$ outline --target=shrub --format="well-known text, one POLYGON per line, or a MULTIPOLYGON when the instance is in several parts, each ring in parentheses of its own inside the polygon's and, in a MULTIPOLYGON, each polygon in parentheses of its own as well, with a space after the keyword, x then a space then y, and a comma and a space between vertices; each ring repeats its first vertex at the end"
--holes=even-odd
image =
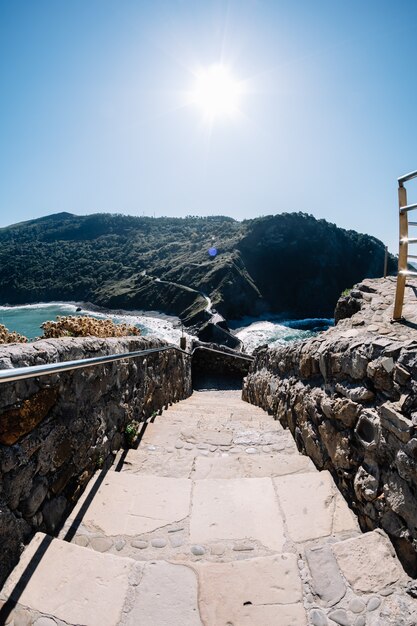
POLYGON ((9 331, 4 325, 0 324, 0 344, 15 343, 27 343, 28 339, 24 336, 16 332, 9 331))
POLYGON ((128 447, 133 447, 135 443, 138 431, 139 426, 139 422, 136 420, 132 420, 126 425, 125 432, 126 439, 128 447))
POLYGON ((56 322, 52 321, 45 322, 40 326, 43 330, 43 334, 42 338, 56 338, 68 336, 73 337, 86 337, 90 336, 102 338, 130 336, 137 336, 141 334, 140 329, 134 326, 130 326, 126 324, 117 324, 109 319, 98 319, 86 316, 58 316, 56 322))

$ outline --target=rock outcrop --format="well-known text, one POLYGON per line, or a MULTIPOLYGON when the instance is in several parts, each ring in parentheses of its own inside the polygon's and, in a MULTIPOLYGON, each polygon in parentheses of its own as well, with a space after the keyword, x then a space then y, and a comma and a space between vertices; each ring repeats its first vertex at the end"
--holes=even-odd
MULTIPOLYGON (((107 468, 124 441, 126 428, 132 420, 140 422, 169 404, 188 397, 191 392, 191 359, 179 352, 172 350, 132 359, 0 385, 0 586, 18 559, 22 545, 38 530, 54 534, 65 514, 76 502, 93 473, 99 468, 107 468)), ((161 347, 168 344, 156 339, 134 338, 67 338, 44 340, 22 345, 5 345, 0 348, 0 369, 49 363, 161 347)))
POLYGON ((245 399, 266 409, 290 429, 299 449, 310 457, 318 468, 330 470, 339 488, 359 519, 362 529, 369 530, 381 527, 387 532, 408 572, 417 576, 417 314, 416 281, 407 286, 404 310, 405 322, 391 323, 396 280, 388 279, 366 280, 355 286, 348 296, 348 304, 343 299, 337 306, 337 326, 309 340, 272 350, 262 347, 255 352, 255 359, 245 383, 243 395, 245 399))

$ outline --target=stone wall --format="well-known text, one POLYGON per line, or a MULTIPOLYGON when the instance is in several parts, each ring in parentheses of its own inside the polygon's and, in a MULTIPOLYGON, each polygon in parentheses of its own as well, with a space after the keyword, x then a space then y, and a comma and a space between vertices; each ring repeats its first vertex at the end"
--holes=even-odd
MULTIPOLYGON (((176 351, 171 350, 165 352, 94 367, 12 383, 0 383, 0 586, 18 559, 22 545, 37 529, 53 534, 76 501, 95 470, 111 464, 115 453, 123 444, 126 425, 133 420, 141 421, 168 404, 187 397, 191 394, 191 359, 176 351)), ((81 338, 43 340, 24 345, 8 345, 0 347, 0 369, 49 363, 161 347, 167 343, 156 339, 134 338, 110 339, 81 338)))
POLYGON ((388 533, 407 571, 413 576, 417 575, 417 326, 417 299, 417 284, 407 287, 405 311, 411 316, 404 323, 392 324, 391 320, 395 281, 389 280, 365 281, 356 286, 350 298, 351 317, 346 317, 348 307, 344 307, 344 314, 336 327, 309 340, 272 350, 261 348, 255 353, 256 359, 245 382, 243 398, 266 409, 291 430, 300 451, 310 456, 318 468, 331 471, 339 488, 358 517, 363 531, 381 527, 388 533))

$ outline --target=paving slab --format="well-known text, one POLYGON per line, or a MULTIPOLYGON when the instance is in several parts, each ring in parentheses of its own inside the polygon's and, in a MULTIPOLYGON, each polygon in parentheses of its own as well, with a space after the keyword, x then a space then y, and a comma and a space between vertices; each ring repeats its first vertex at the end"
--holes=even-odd
POLYGON ((174 446, 180 436, 181 430, 181 425, 171 424, 166 423, 163 419, 154 423, 149 423, 141 440, 141 447, 145 447, 148 445, 153 445, 167 447, 174 446))
POLYGON ((406 578, 405 574, 397 558, 391 543, 383 531, 376 530, 351 539, 333 544, 332 549, 342 573, 356 591, 367 593, 380 591, 390 585, 406 578))
POLYGON ((247 429, 241 429, 241 432, 235 434, 233 438, 233 443, 236 445, 245 445, 249 446, 258 445, 271 445, 279 442, 280 440, 281 433, 274 429, 267 431, 260 431, 254 428, 247 429))
POLYGON ((282 554, 274 556, 227 563, 203 563, 194 566, 199 576, 200 613, 205 626, 226 626, 232 624, 238 626, 267 626, 301 626, 306 623, 305 614, 302 604, 302 592, 301 583, 296 554, 282 554))
MULTIPOLYGON (((236 626, 307 626, 305 611, 301 603, 290 605, 256 606, 254 607, 246 606, 241 614, 240 619, 236 626)), ((209 622, 209 626, 218 626, 218 624, 209 622)), ((226 622, 226 626, 230 626, 226 622)))
POLYGON ((332 606, 341 600, 346 593, 347 589, 342 577, 335 558, 329 545, 325 544, 306 550, 306 558, 310 570, 313 592, 325 602, 332 606))
POLYGON ((198 583, 196 573, 188 566, 173 564, 162 561, 152 561, 144 565, 142 578, 130 611, 122 625, 129 626, 203 626, 200 616, 198 605, 198 583))
POLYGON ((233 433, 224 429, 210 430, 204 430, 200 428, 189 428, 187 429, 183 429, 180 434, 181 439, 186 442, 195 444, 202 443, 206 443, 210 445, 221 446, 231 446, 233 439, 233 433))
POLYGON ((336 492, 335 493, 335 505, 333 523, 333 534, 336 534, 348 531, 354 531, 355 533, 359 533, 360 529, 358 521, 354 513, 349 508, 342 494, 337 489, 335 485, 336 492))
MULTIPOLYGON (((301 542, 331 535, 333 531, 333 523, 335 508, 336 487, 328 470, 322 472, 282 476, 274 479, 280 503, 283 509, 289 534, 292 540, 296 542, 301 542)), ((346 516, 346 525, 350 530, 351 524, 350 518, 352 514, 344 500, 338 500, 340 525, 343 529, 343 517, 346 516)))
MULTIPOLYGON (((107 536, 124 535, 133 536, 152 531, 185 518, 189 515, 191 491, 191 481, 183 478, 170 478, 109 471, 100 485, 82 518, 83 526, 95 532, 100 532, 107 536)), ((78 518, 84 504, 95 484, 92 479, 85 494, 69 517, 69 522, 78 518)), ((100 481, 100 471, 95 478, 100 481)))
POLYGON ((70 624, 81 624, 85 626, 114 626, 120 623, 132 573, 136 572, 140 575, 141 565, 130 559, 96 552, 38 533, 24 551, 18 564, 3 587, 2 595, 16 600, 21 605, 60 619, 70 624), (42 558, 36 559, 37 552, 42 551, 42 558))
POLYGON ((165 449, 151 451, 141 447, 136 450, 132 449, 128 451, 123 465, 121 471, 124 472, 142 475, 151 475, 170 478, 190 478, 194 462, 195 455, 190 454, 183 450, 176 450, 174 446, 169 452, 165 449))
POLYGON ((242 479, 208 479, 195 481, 190 522, 190 540, 194 543, 203 543, 212 541, 234 539, 238 540, 249 539, 257 540, 263 545, 271 550, 282 551, 285 540, 283 521, 278 505, 271 479, 267 478, 248 478, 242 479))

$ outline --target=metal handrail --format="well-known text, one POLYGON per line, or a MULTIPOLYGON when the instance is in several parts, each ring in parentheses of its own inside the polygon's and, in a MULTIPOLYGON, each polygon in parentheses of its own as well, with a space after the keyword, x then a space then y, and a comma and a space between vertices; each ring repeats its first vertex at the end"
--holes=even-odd
POLYGON ((9 382, 57 373, 90 367, 132 358, 174 349, 190 357, 191 354, 174 345, 169 345, 163 347, 117 354, 108 355, 83 359, 33 366, 29 366, 17 368, 0 370, 0 383, 5 382, 9 382))
POLYGON ((197 350, 206 350, 235 358, 253 361, 254 357, 247 355, 239 355, 202 346, 197 346, 192 352, 188 352, 172 344, 163 347, 95 357, 34 366, 30 366, 0 370, 0 383, 12 382, 42 376, 85 368, 114 362, 166 351, 169 350, 175 350, 191 358, 197 350))
POLYGON ((251 355, 234 354, 226 351, 217 350, 213 348, 202 346, 196 346, 190 354, 193 356, 196 351, 199 350, 204 350, 216 353, 223 355, 229 356, 233 358, 251 361, 251 362, 254 361, 255 357, 251 355))
POLYGON ((417 203, 413 203, 415 204, 412 204, 400 207, 400 213, 402 213, 417 209, 417 203))
POLYGON ((417 171, 415 171, 404 175, 398 178, 398 183, 400 187, 406 182, 412 179, 417 177, 417 171))
POLYGON ((417 239, 416 237, 412 238, 406 237, 402 237, 400 240, 400 244, 417 243, 417 239))

